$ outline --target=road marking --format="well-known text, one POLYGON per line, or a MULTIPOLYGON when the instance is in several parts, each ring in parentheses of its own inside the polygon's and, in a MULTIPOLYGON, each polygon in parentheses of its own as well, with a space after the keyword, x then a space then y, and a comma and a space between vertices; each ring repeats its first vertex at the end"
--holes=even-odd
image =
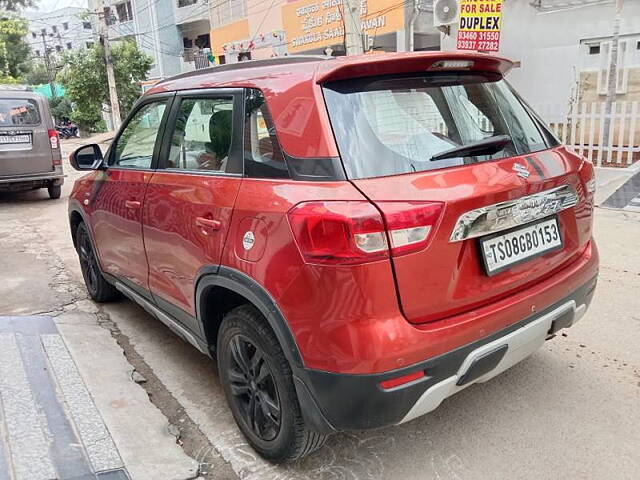
POLYGON ((42 344, 48 357, 68 411, 75 425, 88 456, 94 472, 116 470, 124 467, 122 460, 108 431, 60 335, 56 334, 41 335, 42 344))
POLYGON ((36 403, 27 378, 15 335, 7 333, 0 333, 0 398, 2 402, 5 423, 8 436, 8 445, 15 480, 48 480, 56 478, 56 473, 49 457, 50 435, 47 428, 46 422, 36 403))

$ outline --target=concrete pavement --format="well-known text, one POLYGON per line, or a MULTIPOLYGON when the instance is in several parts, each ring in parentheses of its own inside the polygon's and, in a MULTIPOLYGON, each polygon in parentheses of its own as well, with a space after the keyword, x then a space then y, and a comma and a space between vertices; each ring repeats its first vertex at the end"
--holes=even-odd
MULTIPOLYGON (((0 315, 50 314, 132 478, 179 479, 193 475, 194 458, 201 464, 200 473, 207 478, 282 479, 408 479, 583 478, 636 479, 640 470, 640 354, 640 257, 637 245, 640 234, 640 214, 598 209, 596 216, 596 234, 602 257, 601 276, 593 305, 579 324, 543 347, 538 353, 486 384, 472 386, 448 400, 437 411, 402 426, 333 436, 322 450, 302 461, 276 467, 261 460, 247 445, 232 421, 219 384, 215 364, 178 338, 134 304, 124 300, 98 308, 86 298, 75 253, 68 232, 65 201, 72 183, 68 178, 61 201, 46 200, 46 191, 0 197, 0 315), (134 368, 148 380, 140 385, 130 380, 134 368), (180 447, 168 431, 179 436, 180 447)), ((67 167, 66 172, 73 177, 79 176, 67 167)))

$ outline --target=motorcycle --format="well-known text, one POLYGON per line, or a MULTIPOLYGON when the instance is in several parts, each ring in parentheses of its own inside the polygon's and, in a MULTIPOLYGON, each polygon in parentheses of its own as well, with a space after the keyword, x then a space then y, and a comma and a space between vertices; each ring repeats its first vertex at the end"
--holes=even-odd
POLYGON ((78 128, 76 124, 72 122, 64 122, 56 125, 56 130, 58 134, 61 139, 67 139, 79 136, 79 132, 78 128))

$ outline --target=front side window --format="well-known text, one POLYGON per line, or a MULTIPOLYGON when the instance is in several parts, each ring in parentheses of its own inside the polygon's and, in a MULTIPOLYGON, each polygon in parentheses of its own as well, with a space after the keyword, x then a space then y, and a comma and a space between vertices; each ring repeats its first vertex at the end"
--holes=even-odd
POLYGON ((167 163, 167 168, 188 170, 198 170, 218 172, 226 172, 232 144, 233 132, 233 97, 226 98, 187 98, 182 100, 176 120, 174 131, 171 140, 171 146, 167 163))
POLYGON ((245 175, 255 178, 288 178, 289 174, 283 153, 278 142, 274 125, 263 95, 259 90, 249 89, 246 96, 245 117, 244 162, 244 169, 245 175))
POLYGON ((406 76, 338 81, 325 85, 324 92, 334 132, 345 167, 350 178, 365 178, 431 170, 502 158, 542 150, 549 146, 538 125, 506 83, 497 76, 466 73, 445 73, 410 77, 406 76), (471 146, 473 153, 451 154, 461 148, 471 146), (478 149, 476 145, 490 143, 493 148, 478 149))
POLYGON ((21 99, 0 99, 0 126, 21 126, 36 125, 40 123, 40 114, 36 102, 33 100, 21 99))
POLYGON ((151 167, 156 140, 159 133, 162 120, 166 107, 166 101, 145 104, 133 116, 120 135, 115 146, 115 153, 112 161, 110 165, 130 168, 147 169, 151 167))

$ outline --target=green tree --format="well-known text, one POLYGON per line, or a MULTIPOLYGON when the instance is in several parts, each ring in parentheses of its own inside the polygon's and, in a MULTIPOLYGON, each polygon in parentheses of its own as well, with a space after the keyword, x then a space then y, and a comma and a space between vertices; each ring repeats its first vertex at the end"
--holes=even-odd
POLYGON ((24 76, 25 81, 30 85, 41 85, 49 82, 49 80, 46 67, 44 63, 40 61, 35 61, 31 64, 30 69, 24 76))
POLYGON ((25 72, 29 70, 28 61, 28 56, 30 49, 28 44, 24 39, 28 32, 28 24, 26 20, 8 12, 0 12, 0 76, 5 77, 9 82, 20 79, 25 72))
MULTIPOLYGON (((62 59, 63 68, 57 78, 65 88, 65 94, 75 107, 71 118, 84 129, 95 130, 100 122, 102 104, 109 104, 109 98, 103 50, 100 45, 96 45, 92 49, 74 52, 67 52, 62 59)), ((114 70, 121 112, 124 116, 131 108, 141 93, 140 82, 146 80, 148 72, 152 64, 152 59, 137 48, 134 42, 118 42, 112 46, 112 54, 114 62, 114 70)))
POLYGON ((50 104, 51 112, 56 121, 60 121, 64 118, 71 118, 73 113, 72 105, 69 99, 65 97, 56 96, 50 100, 50 104))

